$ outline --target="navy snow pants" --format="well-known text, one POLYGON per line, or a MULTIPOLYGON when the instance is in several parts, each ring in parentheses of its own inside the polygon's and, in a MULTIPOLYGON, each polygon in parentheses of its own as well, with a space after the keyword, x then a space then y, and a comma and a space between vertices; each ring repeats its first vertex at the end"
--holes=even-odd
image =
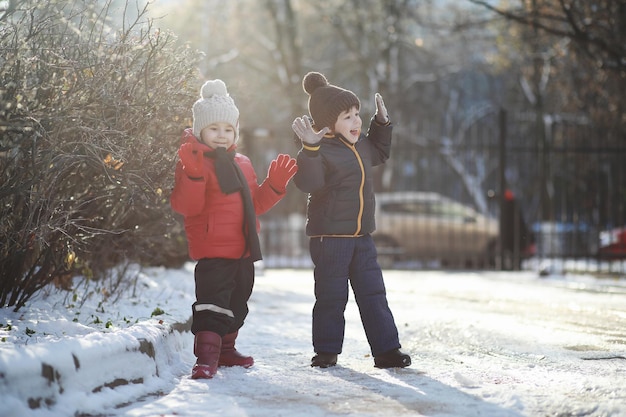
POLYGON ((344 339, 345 325, 344 314, 349 295, 348 281, 351 285, 359 310, 361 319, 372 354, 375 356, 393 349, 400 348, 398 333, 391 310, 388 305, 382 271, 376 259, 376 249, 370 234, 360 237, 326 237, 310 239, 310 253, 314 266, 315 294, 316 300, 313 310, 312 336, 314 351, 318 353, 341 353, 344 339))

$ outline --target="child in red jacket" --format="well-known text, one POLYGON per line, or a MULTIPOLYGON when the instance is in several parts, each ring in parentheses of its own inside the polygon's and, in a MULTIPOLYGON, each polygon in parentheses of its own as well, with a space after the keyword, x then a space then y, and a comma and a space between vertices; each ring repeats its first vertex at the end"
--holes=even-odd
POLYGON ((196 300, 192 307, 192 332, 195 336, 194 351, 197 361, 192 370, 192 379, 211 378, 216 374, 218 366, 253 366, 253 357, 241 355, 235 348, 235 341, 248 313, 247 303, 253 288, 255 272, 253 263, 261 258, 258 235, 259 225, 257 216, 266 212, 285 196, 287 184, 297 171, 296 160, 282 153, 271 163, 266 178, 260 186, 250 159, 235 151, 238 138, 239 112, 222 79, 205 82, 201 90, 201 98, 193 104, 193 128, 185 130, 178 154, 180 159, 176 167, 174 188, 171 195, 171 205, 174 211, 183 215, 190 257, 197 261, 194 273, 196 300))

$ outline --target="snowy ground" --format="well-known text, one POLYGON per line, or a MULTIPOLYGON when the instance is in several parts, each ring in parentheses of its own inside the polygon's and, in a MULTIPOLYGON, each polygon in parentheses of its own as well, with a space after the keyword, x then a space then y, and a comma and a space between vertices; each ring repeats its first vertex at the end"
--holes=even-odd
POLYGON ((0 308, 0 416, 229 416, 255 417, 378 416, 486 416, 490 417, 553 416, 626 416, 626 283, 619 279, 598 279, 582 276, 552 276, 540 278, 536 272, 500 273, 387 271, 385 275, 389 300, 399 328, 403 347, 413 358, 413 366, 398 370, 374 369, 354 302, 349 302, 345 345, 337 367, 326 369, 311 368, 310 320, 313 281, 310 270, 271 269, 259 273, 250 305, 250 314, 237 343, 238 349, 255 357, 255 367, 221 369, 213 380, 193 381, 188 376, 193 363, 192 336, 186 331, 193 295, 192 263, 179 270, 149 269, 140 274, 137 286, 116 303, 102 302, 101 296, 86 288, 71 295, 55 292, 17 313, 0 308))

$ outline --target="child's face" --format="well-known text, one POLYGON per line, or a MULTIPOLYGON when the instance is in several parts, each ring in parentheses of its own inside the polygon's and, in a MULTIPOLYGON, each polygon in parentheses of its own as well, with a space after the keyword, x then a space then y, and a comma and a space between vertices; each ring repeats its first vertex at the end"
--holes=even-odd
POLYGON ((350 143, 356 143, 360 135, 361 131, 362 121, 359 114, 359 109, 354 105, 350 110, 340 113, 334 127, 334 133, 343 135, 350 143))
POLYGON ((211 124, 202 129, 200 140, 211 148, 215 149, 221 147, 228 149, 234 144, 235 138, 235 130, 233 126, 228 123, 222 122, 218 122, 211 124))

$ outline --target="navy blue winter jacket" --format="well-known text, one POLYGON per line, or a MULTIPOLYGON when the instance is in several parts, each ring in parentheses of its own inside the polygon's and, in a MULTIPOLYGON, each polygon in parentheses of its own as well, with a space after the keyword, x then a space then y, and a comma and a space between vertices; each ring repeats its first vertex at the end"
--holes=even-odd
POLYGON ((375 202, 372 173, 372 167, 384 163, 390 156, 392 124, 380 125, 372 118, 367 134, 362 134, 355 144, 351 144, 341 135, 327 135, 321 139, 318 150, 313 150, 309 147, 300 150, 297 157, 298 169, 293 181, 299 189, 308 194, 306 234, 311 237, 322 236, 359 236, 371 233, 375 230, 375 202))

